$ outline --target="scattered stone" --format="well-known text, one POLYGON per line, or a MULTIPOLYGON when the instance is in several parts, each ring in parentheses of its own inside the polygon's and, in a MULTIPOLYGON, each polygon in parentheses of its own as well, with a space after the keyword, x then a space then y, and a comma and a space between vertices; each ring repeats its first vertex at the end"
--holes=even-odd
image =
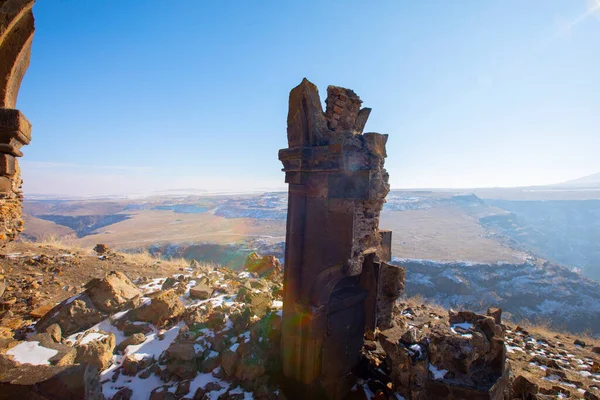
POLYGON ((202 300, 205 300, 211 297, 214 291, 211 287, 206 284, 201 282, 194 287, 190 289, 190 297, 202 300))
POLYGON ((103 400, 98 370, 94 366, 80 364, 61 366, 54 366, 7 363, 6 359, 0 358, 0 397, 7 399, 36 399, 43 400, 47 399, 76 400, 84 399, 89 400, 103 400))
POLYGON ((131 376, 135 376, 139 370, 140 368, 140 361, 136 359, 136 357, 132 355, 126 357, 123 361, 122 366, 122 372, 124 375, 131 376))
POLYGON ((111 365, 113 353, 116 342, 115 334, 102 332, 99 332, 89 332, 76 344, 77 352, 77 357, 74 362, 81 363, 87 363, 95 366, 100 370, 106 369, 111 365))
POLYGON ((539 385, 532 382, 520 374, 514 381, 512 386, 513 390, 513 398, 524 399, 534 399, 539 389, 539 385))
POLYGON ((164 386, 154 389, 151 393, 149 400, 177 400, 178 398, 175 394, 168 391, 169 387, 169 386, 164 385, 164 386))
POLYGON ((132 345, 137 345, 142 343, 146 340, 146 336, 142 333, 135 333, 124 340, 117 346, 116 350, 120 352, 123 352, 127 346, 132 345))
MULTIPOLYGON (((76 352, 74 348, 55 342, 49 333, 41 333, 31 336, 26 342, 20 342, 13 347, 6 351, 6 355, 9 356, 14 352, 18 353, 20 349, 24 350, 33 347, 40 347, 51 350, 50 353, 55 353, 48 358, 49 365, 63 366, 73 364, 76 356, 76 352)), ((19 361, 16 356, 12 356, 15 361, 19 361)))
POLYGON ((579 339, 577 339, 574 341, 574 345, 584 347, 586 347, 586 343, 583 341, 579 339))
POLYGON ((256 291, 252 289, 249 289, 243 286, 238 291, 236 299, 241 302, 245 303, 249 310, 251 315, 255 315, 260 318, 264 316, 267 310, 272 304, 272 299, 269 293, 262 291, 256 291))
POLYGON ((280 261, 275 257, 271 255, 261 256, 256 253, 257 252, 253 252, 248 255, 244 266, 244 270, 253 273, 255 273, 262 277, 274 277, 282 273, 282 267, 280 261))
POLYGON ((180 397, 184 396, 189 393, 190 389, 190 382, 189 380, 185 380, 178 383, 175 393, 175 394, 180 397))
POLYGON ((44 305, 34 309, 29 312, 29 315, 34 318, 41 318, 49 312, 54 306, 55 305, 50 304, 46 304, 44 305))
POLYGON ((133 394, 133 392, 130 388, 126 387, 124 387, 115 393, 111 400, 130 400, 133 394))
POLYGON ((153 331, 151 324, 143 322, 137 321, 128 321, 124 318, 119 320, 117 325, 120 330, 122 330, 125 336, 130 336, 137 333, 148 334, 153 331))
POLYGON ((103 244, 97 244, 93 249, 98 255, 102 255, 106 254, 110 252, 110 248, 107 245, 103 244))
POLYGON ((141 306, 133 310, 133 315, 137 320, 154 323, 156 325, 160 325, 172 319, 180 316, 185 311, 185 307, 174 290, 171 289, 160 293, 151 299, 150 304, 141 306))
POLYGON ((112 271, 101 279, 93 279, 85 285, 86 293, 99 310, 106 313, 113 313, 121 310, 126 307, 134 307, 138 305, 142 295, 141 291, 137 288, 125 274, 117 271, 112 271))
POLYGON ((57 323, 60 327, 63 335, 68 336, 76 332, 88 329, 104 319, 107 315, 98 310, 88 295, 83 293, 65 300, 46 313, 36 324, 36 331, 43 332, 51 325, 57 323))

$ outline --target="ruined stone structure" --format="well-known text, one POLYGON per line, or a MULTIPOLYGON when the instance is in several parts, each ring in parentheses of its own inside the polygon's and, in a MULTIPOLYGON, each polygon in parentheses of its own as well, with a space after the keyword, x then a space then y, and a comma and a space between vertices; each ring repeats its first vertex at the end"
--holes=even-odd
POLYGON ((379 296, 379 276, 383 274, 402 275, 401 269, 387 264, 391 256, 391 232, 378 231, 379 214, 389 189, 388 175, 384 167, 387 135, 375 133, 362 133, 371 109, 361 107, 362 100, 351 90, 329 85, 325 113, 315 85, 305 79, 290 92, 287 134, 290 148, 280 150, 279 157, 283 164, 289 191, 284 278, 283 332, 282 341, 283 371, 293 389, 288 395, 323 397, 338 399, 346 395, 356 380, 351 373, 360 360, 365 330, 374 330, 378 322, 388 328, 391 318, 391 307, 401 287, 387 287, 384 296, 379 296))
POLYGON ((31 124, 20 111, 15 109, 18 94, 22 79, 29 65, 31 48, 34 31, 34 19, 32 11, 34 0, 0 0, 0 246, 14 239, 23 229, 23 222, 21 218, 22 207, 21 203, 23 198, 21 188, 22 182, 19 165, 16 157, 22 156, 21 147, 30 143, 31 137, 31 124))

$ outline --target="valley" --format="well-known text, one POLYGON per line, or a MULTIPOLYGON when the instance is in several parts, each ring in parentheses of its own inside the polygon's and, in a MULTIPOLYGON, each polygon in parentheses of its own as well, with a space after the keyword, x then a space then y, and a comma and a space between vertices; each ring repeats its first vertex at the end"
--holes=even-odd
MULTIPOLYGON (((576 200, 571 192, 548 190, 489 189, 466 191, 440 190, 392 190, 381 214, 380 228, 393 230, 392 249, 395 262, 407 268, 407 294, 424 296, 448 307, 467 307, 480 311, 491 305, 500 305, 516 320, 550 321, 554 327, 600 332, 600 327, 591 322, 599 320, 600 310, 586 304, 598 304, 600 289, 600 248, 597 244, 600 237, 600 199, 594 198, 599 192, 579 190, 582 200, 576 200)), ((275 255, 283 261, 287 210, 287 193, 214 195, 183 194, 119 199, 34 199, 25 201, 26 227, 23 238, 30 241, 59 240, 71 246, 89 249, 99 242, 128 253, 146 252, 164 259, 182 258, 223 265, 235 269, 240 268, 247 254, 253 251, 275 255)))

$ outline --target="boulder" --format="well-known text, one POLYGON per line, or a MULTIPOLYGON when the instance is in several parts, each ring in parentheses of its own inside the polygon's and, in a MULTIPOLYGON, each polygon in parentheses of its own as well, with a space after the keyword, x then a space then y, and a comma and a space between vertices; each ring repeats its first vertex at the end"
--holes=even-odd
POLYGON ((130 376, 135 376, 141 368, 141 361, 136 358, 135 356, 131 355, 125 358, 122 363, 122 371, 123 375, 130 376))
POLYGON ((203 348, 198 343, 191 341, 174 341, 166 351, 166 362, 168 371, 182 379, 192 379, 197 375, 198 369, 198 362, 202 355, 203 348))
POLYGON ((142 296, 141 292, 131 281, 125 274, 117 271, 112 271, 101 279, 93 279, 85 285, 86 290, 85 292, 96 306, 100 310, 107 313, 114 313, 126 307, 134 307, 138 305, 142 296))
POLYGON ((95 366, 100 370, 106 369, 111 365, 113 353, 115 347, 116 341, 114 334, 101 332, 88 332, 75 346, 77 350, 77 356, 74 362, 81 363, 87 363, 95 366))
POLYGON ((230 349, 225 350, 222 354, 221 365, 225 373, 229 376, 235 376, 236 368, 239 357, 238 353, 230 349))
POLYGON ((249 310, 251 315, 255 315, 260 318, 264 316, 266 312, 271 306, 273 301, 271 296, 269 292, 264 291, 260 291, 256 289, 249 289, 246 287, 241 287, 237 294, 236 300, 240 302, 245 303, 245 305, 249 310))
POLYGON ((513 397, 519 399, 530 400, 534 399, 536 394, 538 393, 539 387, 538 385, 532 382, 520 374, 514 381, 512 386, 513 390, 513 397))
POLYGON ((253 252, 248 255, 244 268, 247 272, 255 273, 262 277, 273 277, 282 273, 282 267, 280 261, 275 257, 271 255, 263 256, 262 257, 255 252, 253 252))
POLYGON ((59 399, 64 400, 78 400, 82 399, 93 400, 103 400, 98 370, 94 366, 79 364, 63 366, 34 365, 26 364, 20 365, 0 357, 0 400, 24 399, 51 400, 59 399))
POLYGON ((160 293, 151 299, 150 304, 141 306, 133 310, 133 315, 135 319, 142 321, 154 323, 155 325, 159 325, 171 319, 178 317, 185 311, 185 307, 173 289, 171 289, 160 293))
POLYGON ((51 309, 36 323, 35 327, 38 332, 43 332, 53 324, 58 324, 64 336, 68 336, 76 332, 90 328, 107 317, 107 315, 98 309, 87 294, 83 293, 65 300, 51 309))
POLYGON ((10 357, 12 360, 21 364, 29 363, 44 362, 40 359, 37 361, 30 361, 28 355, 36 354, 47 356, 47 364, 59 366, 70 365, 75 361, 76 353, 75 349, 69 346, 56 343, 48 333, 44 333, 34 335, 27 340, 29 341, 20 342, 6 351, 6 356, 10 357))
POLYGON ((194 287, 190 289, 190 297, 197 299, 204 300, 205 300, 211 297, 214 291, 214 289, 206 284, 206 283, 201 282, 194 287))

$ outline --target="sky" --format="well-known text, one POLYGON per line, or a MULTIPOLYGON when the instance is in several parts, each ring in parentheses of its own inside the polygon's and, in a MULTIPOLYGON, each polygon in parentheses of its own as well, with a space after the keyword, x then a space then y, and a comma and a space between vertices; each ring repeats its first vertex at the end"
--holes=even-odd
POLYGON ((552 184, 600 172, 600 73, 600 0, 515 0, 341 1, 191 1, 39 0, 34 7, 36 25, 31 64, 21 86, 17 106, 33 124, 32 143, 23 149, 21 163, 25 194, 82 195, 127 194, 179 189, 218 191, 270 190, 286 188, 277 150, 287 147, 286 124, 288 92, 305 77, 317 85, 324 101, 328 84, 352 88, 372 111, 366 130, 389 134, 386 165, 392 188, 448 188, 503 187, 552 184))

